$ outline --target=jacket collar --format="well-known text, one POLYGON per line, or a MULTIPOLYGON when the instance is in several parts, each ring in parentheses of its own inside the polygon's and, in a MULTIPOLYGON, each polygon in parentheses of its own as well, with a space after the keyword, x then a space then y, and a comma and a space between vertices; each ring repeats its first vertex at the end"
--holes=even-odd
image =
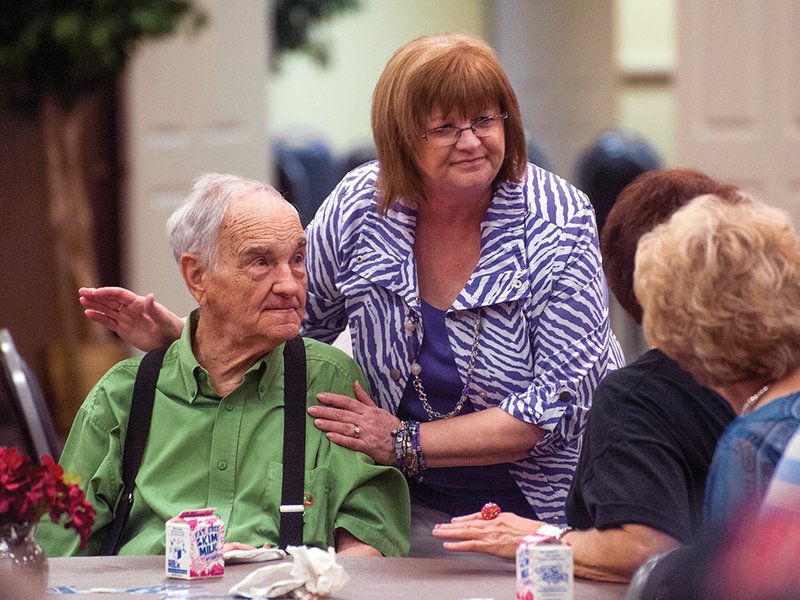
MULTIPOLYGON (((527 294, 529 288, 525 228, 528 212, 522 186, 505 182, 497 190, 487 211, 481 227, 481 254, 475 270, 453 305, 452 310, 465 310, 490 305, 516 301, 527 294)), ((413 248, 417 211, 399 203, 382 218, 376 211, 367 212, 353 254, 353 271, 373 284, 399 296, 410 306, 419 308, 418 287, 413 248)))

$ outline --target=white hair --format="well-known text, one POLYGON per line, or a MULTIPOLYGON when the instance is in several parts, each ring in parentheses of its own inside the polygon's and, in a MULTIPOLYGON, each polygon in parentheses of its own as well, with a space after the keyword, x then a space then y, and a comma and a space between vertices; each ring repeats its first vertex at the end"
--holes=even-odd
POLYGON ((190 253, 197 255, 204 266, 212 266, 216 263, 218 252, 218 233, 226 213, 233 201, 251 193, 265 193, 283 198, 272 186, 259 181, 235 175, 210 173, 201 176, 195 180, 192 190, 168 219, 166 226, 169 241, 175 260, 180 261, 181 254, 190 253))

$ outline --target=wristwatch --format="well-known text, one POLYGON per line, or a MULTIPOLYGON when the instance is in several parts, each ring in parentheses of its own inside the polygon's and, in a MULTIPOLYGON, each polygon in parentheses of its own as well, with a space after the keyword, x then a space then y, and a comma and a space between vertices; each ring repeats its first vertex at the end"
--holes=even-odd
POLYGON ((563 536, 567 533, 573 530, 573 528, 569 526, 564 526, 566 527, 559 528, 559 532, 555 535, 555 539, 561 541, 563 536))
POLYGON ((544 535, 555 539, 561 541, 563 536, 568 532, 573 530, 573 528, 568 526, 563 527, 559 527, 554 525, 549 524, 545 524, 541 526, 536 530, 536 534, 544 535))

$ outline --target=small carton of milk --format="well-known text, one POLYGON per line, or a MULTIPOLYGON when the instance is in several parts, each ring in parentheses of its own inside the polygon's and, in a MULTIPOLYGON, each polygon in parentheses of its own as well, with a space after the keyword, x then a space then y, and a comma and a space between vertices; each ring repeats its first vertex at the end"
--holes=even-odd
MULTIPOLYGON (((557 539, 553 535, 538 533, 525 536, 516 544, 517 600, 573 600, 573 558, 571 545, 557 539)), ((550 526, 544 526, 540 530, 550 526)))
POLYGON ((215 513, 215 508, 200 509, 184 511, 166 522, 166 576, 183 579, 192 579, 223 576, 224 572, 224 559, 222 553, 224 541, 224 523, 215 513))

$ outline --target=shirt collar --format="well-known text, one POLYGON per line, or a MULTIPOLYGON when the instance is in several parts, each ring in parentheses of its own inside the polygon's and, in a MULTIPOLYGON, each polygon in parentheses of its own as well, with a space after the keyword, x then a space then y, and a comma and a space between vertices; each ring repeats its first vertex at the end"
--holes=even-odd
MULTIPOLYGON (((192 341, 199 319, 200 308, 191 312, 185 324, 180 338, 172 345, 177 352, 178 369, 186 391, 184 398, 190 405, 200 396, 216 399, 222 398, 213 389, 210 382, 210 378, 205 368, 199 364, 193 352, 192 341)), ((259 387, 259 401, 264 395, 282 366, 283 343, 274 350, 260 357, 245 373, 244 378, 257 377, 261 379, 261 383, 259 387)))

